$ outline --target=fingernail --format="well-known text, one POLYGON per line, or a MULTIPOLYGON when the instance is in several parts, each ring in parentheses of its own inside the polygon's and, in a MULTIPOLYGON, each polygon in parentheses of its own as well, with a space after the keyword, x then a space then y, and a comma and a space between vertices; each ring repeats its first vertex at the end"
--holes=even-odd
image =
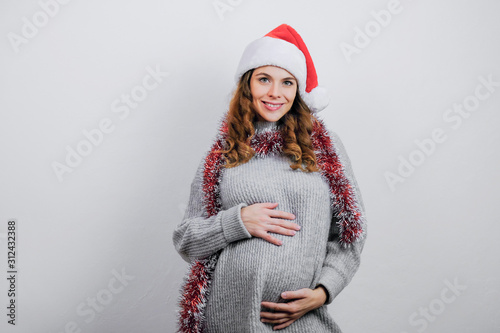
POLYGON ((296 232, 292 230, 291 232, 293 236, 294 234, 295 236, 296 232))
POLYGON ((301 226, 297 226, 297 230, 300 230, 301 228, 301 226))
POLYGON ((282 298, 286 298, 287 295, 286 292, 283 292, 282 294, 282 298))

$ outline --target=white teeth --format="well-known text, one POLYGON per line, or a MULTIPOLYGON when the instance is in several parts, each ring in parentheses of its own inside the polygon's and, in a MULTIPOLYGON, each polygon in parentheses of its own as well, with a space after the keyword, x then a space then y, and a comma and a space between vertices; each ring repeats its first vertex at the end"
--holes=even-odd
POLYGON ((277 107, 281 105, 282 104, 273 104, 265 102, 264 101, 265 104, 271 107, 277 107))

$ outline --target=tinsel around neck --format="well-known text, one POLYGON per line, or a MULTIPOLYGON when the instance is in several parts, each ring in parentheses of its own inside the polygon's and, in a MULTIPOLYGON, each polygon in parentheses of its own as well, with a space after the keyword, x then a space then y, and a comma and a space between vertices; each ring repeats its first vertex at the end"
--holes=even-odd
MULTIPOLYGON (((314 116, 311 138, 313 148, 321 174, 329 186, 334 215, 337 219, 340 233, 339 241, 344 246, 348 246, 364 236, 365 226, 364 220, 352 181, 345 174, 343 165, 332 141, 331 136, 323 121, 314 116)), ((227 114, 222 120, 218 135, 207 158, 205 163, 204 182, 205 204, 208 216, 215 215, 220 209, 218 186, 221 168, 224 162, 220 151, 225 145, 228 134, 227 114)), ((257 157, 279 154, 283 151, 284 139, 279 122, 271 122, 259 121, 255 123, 255 133, 251 141, 251 146, 254 150, 257 157)))

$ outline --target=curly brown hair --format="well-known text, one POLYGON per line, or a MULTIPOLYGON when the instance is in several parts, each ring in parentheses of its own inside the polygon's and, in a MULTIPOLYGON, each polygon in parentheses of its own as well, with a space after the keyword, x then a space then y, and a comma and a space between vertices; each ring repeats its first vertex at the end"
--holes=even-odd
MULTIPOLYGON (((255 133, 254 123, 257 119, 257 113, 253 106, 253 98, 250 87, 250 80, 254 71, 253 69, 248 71, 241 77, 229 106, 229 111, 226 119, 228 127, 228 135, 226 139, 227 149, 221 151, 226 162, 224 167, 231 168, 246 163, 254 156, 255 152, 250 146, 250 142, 255 133)), ((289 166, 294 170, 299 169, 306 172, 313 172, 319 170, 311 141, 311 135, 313 124, 317 120, 311 112, 309 108, 297 92, 291 108, 278 122, 282 131, 284 140, 283 152, 293 163, 289 166)))

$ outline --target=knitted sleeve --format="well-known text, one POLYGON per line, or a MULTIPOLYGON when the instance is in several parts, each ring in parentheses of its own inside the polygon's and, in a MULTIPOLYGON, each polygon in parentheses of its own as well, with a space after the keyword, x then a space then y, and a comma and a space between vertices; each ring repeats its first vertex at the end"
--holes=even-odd
MULTIPOLYGON (((341 291, 349 284, 360 265, 360 257, 366 237, 366 222, 364 228, 363 237, 347 247, 343 246, 339 243, 339 230, 337 224, 337 218, 333 216, 327 246, 327 251, 319 281, 317 285, 323 285, 328 292, 326 304, 330 304, 341 291)), ((340 139, 336 133, 330 133, 332 142, 338 156, 344 168, 344 172, 346 176, 350 181, 355 190, 355 194, 358 205, 364 220, 365 212, 360 190, 353 173, 350 161, 343 145, 340 139)))
POLYGON ((175 229, 173 235, 173 241, 176 249, 185 261, 189 262, 205 258, 225 247, 232 242, 252 237, 241 220, 241 208, 248 205, 245 203, 241 203, 226 210, 219 211, 217 215, 208 217, 204 205, 204 194, 202 189, 204 164, 205 158, 203 158, 197 170, 194 178, 191 184, 191 190, 187 208, 183 220, 175 229))

